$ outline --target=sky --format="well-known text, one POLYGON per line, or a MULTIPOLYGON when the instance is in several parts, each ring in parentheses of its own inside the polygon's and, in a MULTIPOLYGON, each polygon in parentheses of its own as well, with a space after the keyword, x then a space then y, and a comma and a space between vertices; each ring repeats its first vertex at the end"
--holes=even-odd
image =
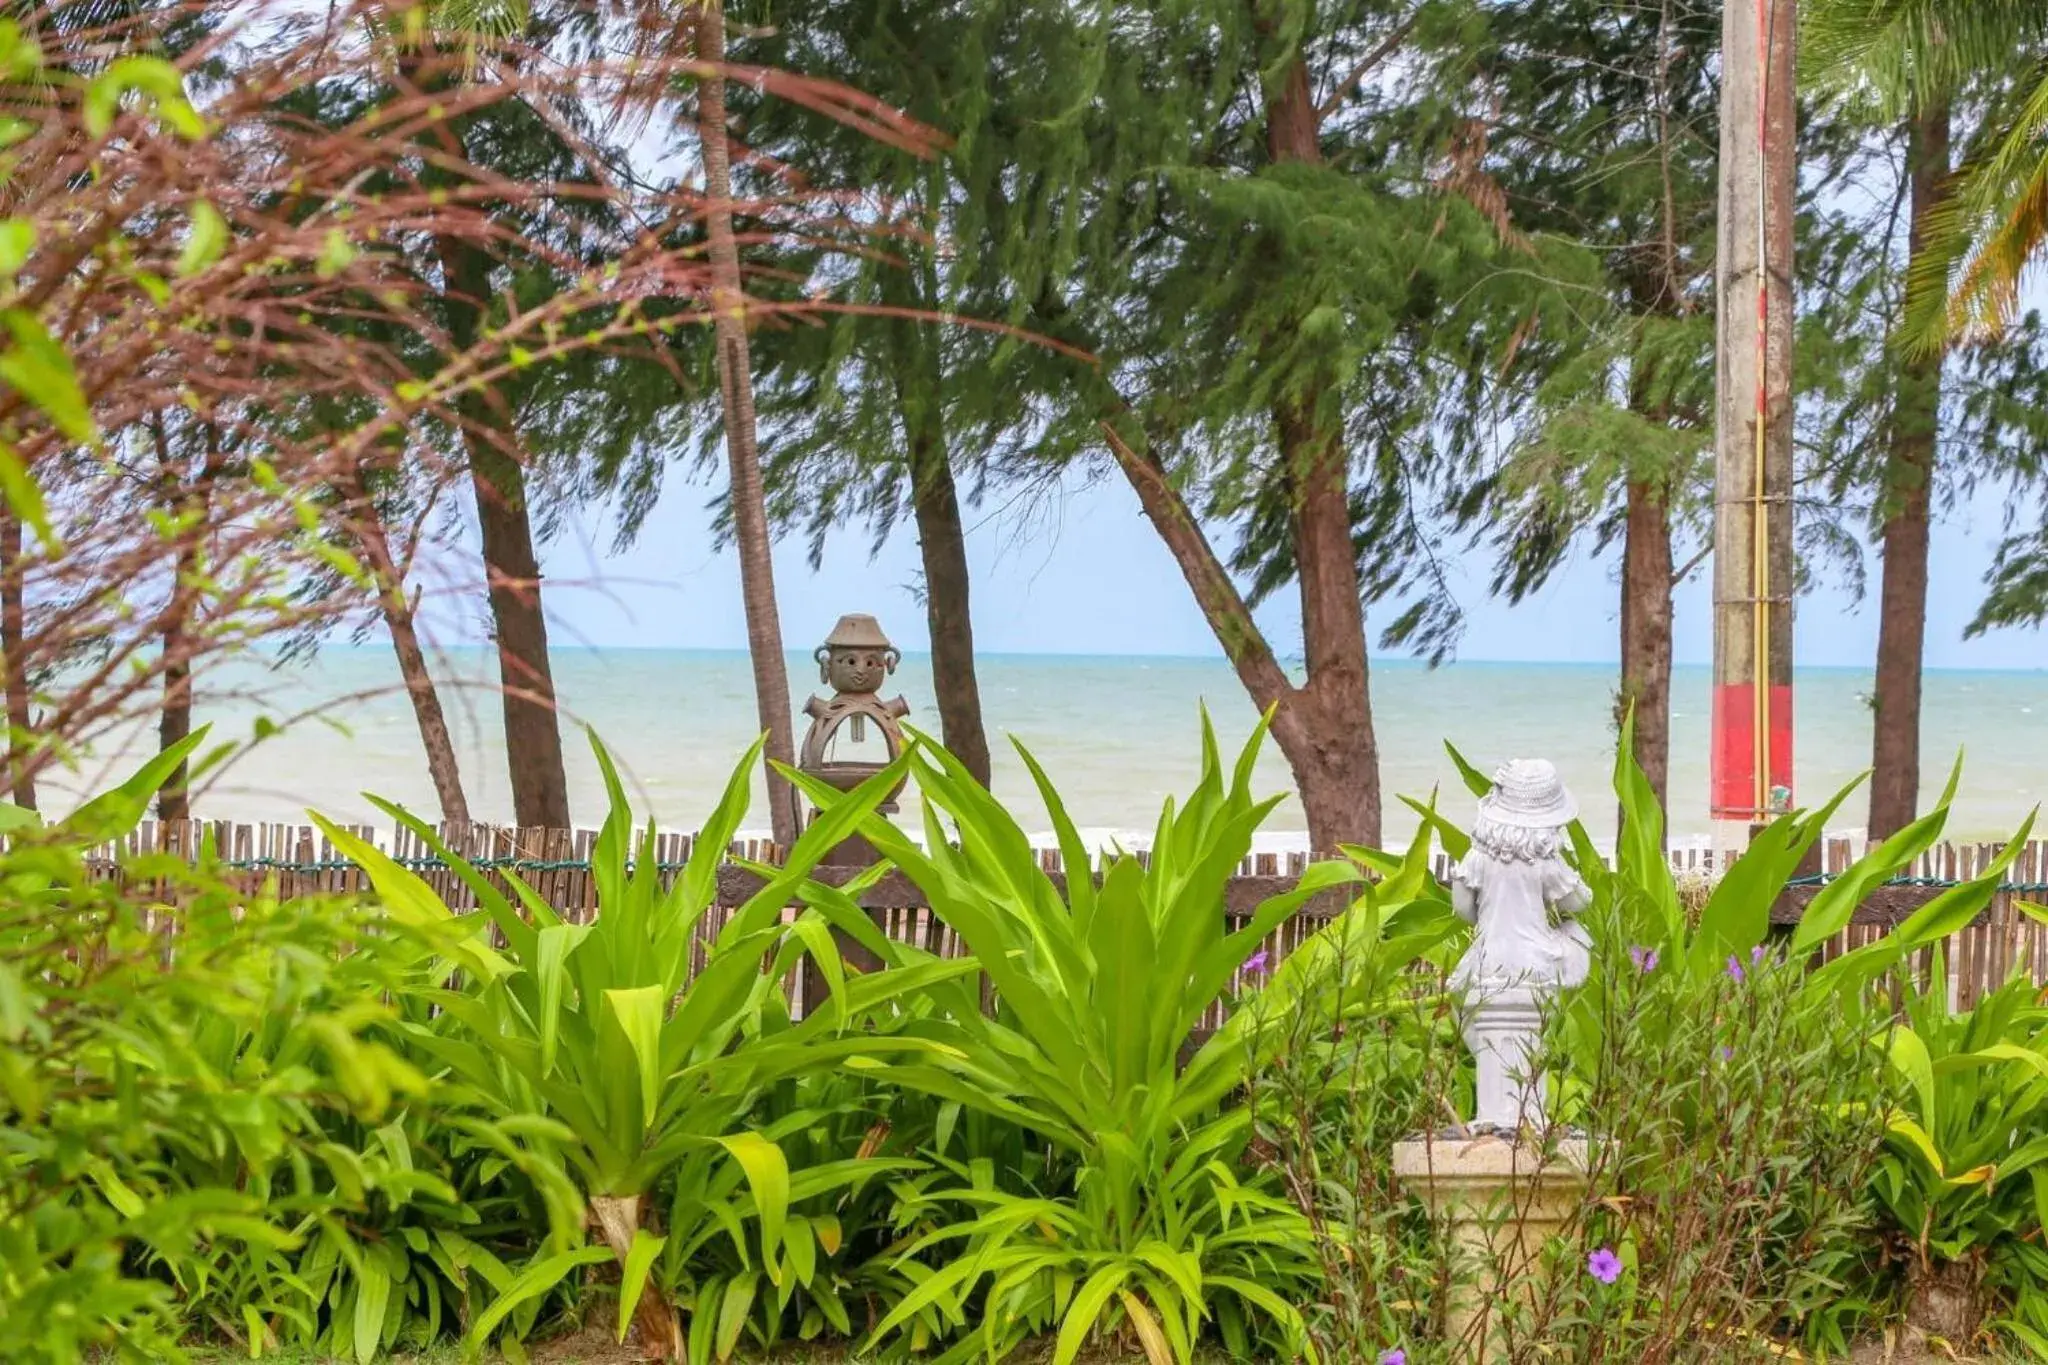
MULTIPOLYGON (((977 650, 989 653, 1215 656, 1218 650, 1178 571, 1124 483, 1105 467, 1031 503, 988 501, 966 512, 977 650)), ((593 510, 542 551, 554 646, 738 649, 746 644, 736 556, 711 548, 708 486, 675 480, 631 548, 611 554, 612 530, 593 510)), ((1488 597, 1486 555, 1451 556, 1454 587, 1470 623, 1458 656, 1468 660, 1609 663, 1618 661, 1616 555, 1577 557, 1544 591, 1516 608, 1488 597)), ((914 532, 906 524, 873 556, 865 529, 841 532, 827 544, 822 571, 812 571, 800 537, 778 547, 777 590, 786 645, 807 652, 845 611, 873 613, 898 647, 914 653, 926 647, 914 532)), ((1995 491, 1953 512, 1934 533, 1927 667, 1948 669, 2048 669, 2048 632, 2011 630, 1963 640, 2001 527, 2002 501, 1995 491)), ((1798 603, 1796 656, 1801 666, 1870 668, 1876 641, 1876 564, 1872 560, 1869 595, 1860 604, 1832 585, 1798 603)), ((1679 665, 1710 663, 1710 585, 1704 565, 1677 594, 1675 657, 1679 665)), ((1287 657, 1299 653, 1298 614, 1291 596, 1266 603, 1259 616, 1276 648, 1287 657)), ((444 602, 432 615, 442 644, 481 639, 476 610, 444 602)))

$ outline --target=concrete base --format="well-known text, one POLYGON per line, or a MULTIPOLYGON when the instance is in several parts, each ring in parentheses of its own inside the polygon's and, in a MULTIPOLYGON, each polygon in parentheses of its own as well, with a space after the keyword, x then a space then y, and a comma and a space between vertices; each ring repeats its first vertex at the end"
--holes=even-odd
POLYGON ((1507 1359, 1495 1309, 1504 1293, 1531 1295, 1539 1288, 1540 1259, 1546 1239, 1557 1233, 1578 1206, 1586 1189, 1587 1145, 1583 1140, 1560 1141, 1547 1155, 1533 1145, 1501 1136, 1396 1143, 1392 1171, 1403 1188, 1448 1223, 1460 1263, 1460 1282, 1454 1290, 1442 1330, 1449 1360, 1476 1365, 1507 1359))

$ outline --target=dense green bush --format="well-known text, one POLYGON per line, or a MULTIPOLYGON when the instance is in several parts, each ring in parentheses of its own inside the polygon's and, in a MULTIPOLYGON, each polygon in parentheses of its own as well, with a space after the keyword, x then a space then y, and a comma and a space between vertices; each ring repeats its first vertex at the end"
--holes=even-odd
POLYGON ((2008 1336, 2048 1359, 2048 1249, 2040 1245, 2048 1207, 2048 1016, 2030 979, 2015 978, 1965 1012, 1950 1009, 1944 956, 1934 953, 1926 986, 1907 986, 1901 1020, 1888 1036, 1888 1052, 1899 1082, 1900 1100, 1872 1186, 1885 1235, 1883 1249, 1910 1323, 1960 1345, 1971 1346, 1986 1336, 2008 1336))
MULTIPOLYGON (((1146 859, 1117 855, 1091 878, 1092 859, 1048 778, 1024 752, 1073 874, 1057 883, 1043 870, 1024 830, 949 754, 927 746, 911 758, 926 817, 922 844, 877 816, 862 826, 868 840, 921 888, 935 912, 958 932, 992 982, 998 1007, 989 1015, 964 980, 935 993, 943 1010, 909 1029, 936 1044, 928 1056, 891 1063, 894 1081, 1014 1124, 1045 1141, 1067 1173, 1062 1188, 1003 1181, 1001 1171, 930 1194, 961 1212, 904 1250, 898 1265, 931 1251, 938 1264, 874 1329, 879 1339, 931 1307, 958 1324, 973 1305, 980 1329, 959 1350, 1005 1352, 1029 1335, 1055 1331, 1055 1365, 1066 1365, 1094 1332, 1126 1330, 1154 1360, 1189 1360, 1196 1338, 1211 1324, 1234 1353, 1247 1355, 1255 1338, 1293 1352, 1304 1339, 1297 1303, 1314 1293, 1313 1242, 1302 1210, 1241 1162, 1252 1124, 1240 1090, 1279 1042, 1243 1010, 1197 1047, 1194 1032, 1270 934, 1313 896, 1357 879, 1346 863, 1316 864, 1291 891, 1260 904, 1241 929, 1225 932, 1224 892, 1275 800, 1255 800, 1249 786, 1262 728, 1227 772, 1205 722, 1201 779, 1186 801, 1163 812, 1146 859)), ((841 803, 815 782, 811 794, 835 814, 841 803)))
POLYGON ((387 1130, 431 1088, 420 1071, 378 1034, 393 1014, 381 1000, 430 946, 401 933, 337 900, 286 900, 233 886, 209 857, 129 856, 111 881, 96 878, 85 849, 133 829, 157 787, 200 740, 196 735, 54 828, 8 807, 9 841, 0 861, 0 1332, 11 1360, 74 1360, 89 1346, 156 1361, 174 1352, 176 1337, 196 1330, 253 1336, 258 1349, 278 1335, 263 1319, 319 1316, 323 1306, 367 1327, 385 1311, 377 1295, 329 1296, 275 1283, 280 1257, 315 1255, 322 1225, 351 1217, 379 1199, 402 1201, 426 1192, 425 1180, 397 1180, 370 1143, 334 1138, 387 1130))
MULTIPOLYGON (((453 913, 418 876, 348 832, 326 824, 330 837, 361 864, 394 916, 467 930, 444 959, 450 982, 420 990, 436 1014, 407 1022, 404 1036, 463 1096, 561 1161, 588 1201, 602 1244, 563 1247, 530 1268, 466 1327, 472 1344, 486 1340, 508 1315, 585 1265, 615 1259, 620 1271, 618 1335, 638 1316, 643 1343, 698 1359, 731 1355, 758 1294, 803 1285, 815 1268, 811 1223, 788 1221, 796 1186, 779 1138, 807 1125, 806 1112, 760 1113, 765 1090, 788 1076, 871 1060, 885 1047, 923 1048, 918 1040, 882 1038, 856 1025, 899 995, 972 970, 972 964, 943 963, 846 978, 824 909, 785 922, 783 912, 820 858, 845 839, 898 779, 894 769, 877 774, 811 824, 780 867, 764 870, 763 885, 700 945, 697 932, 715 906, 718 870, 745 811, 759 744, 743 758, 682 871, 664 886, 651 823, 635 847, 633 817, 607 751, 595 744, 611 805, 590 857, 598 910, 589 923, 566 922, 514 874, 504 874, 518 905, 412 815, 386 806, 450 865, 484 909, 478 917, 453 913), (783 982, 802 955, 816 963, 833 989, 828 1009, 793 1023, 783 982), (739 1263, 700 1283, 701 1251, 728 1239, 739 1263), (671 1306, 678 1295, 693 1304, 687 1346, 671 1306)), ((890 1162, 819 1166, 805 1172, 804 1197, 883 1173, 890 1162)))

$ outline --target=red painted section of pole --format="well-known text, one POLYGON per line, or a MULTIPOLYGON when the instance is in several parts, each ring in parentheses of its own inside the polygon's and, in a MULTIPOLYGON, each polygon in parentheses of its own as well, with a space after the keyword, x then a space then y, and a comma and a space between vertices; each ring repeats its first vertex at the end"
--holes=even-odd
POLYGON ((1791 686, 1772 686, 1760 704, 1751 682, 1718 685, 1713 700, 1710 782, 1712 816, 1718 819, 1749 821, 1774 808, 1782 808, 1789 799, 1793 769, 1793 695, 1791 686), (1757 716, 1768 715, 1768 749, 1764 803, 1757 805, 1757 716))

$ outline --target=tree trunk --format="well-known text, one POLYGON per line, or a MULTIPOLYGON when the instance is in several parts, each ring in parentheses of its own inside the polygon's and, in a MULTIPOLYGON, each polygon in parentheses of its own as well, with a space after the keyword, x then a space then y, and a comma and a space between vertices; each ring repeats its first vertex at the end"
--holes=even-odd
POLYGON ((1987 1313, 1981 1257, 1973 1255, 1964 1260, 1931 1265, 1917 1258, 1908 1274, 1907 1325, 1923 1334, 1935 1336, 1956 1349, 1969 1350, 1977 1344, 1987 1313))
MULTIPOLYGON (((191 651, 185 612, 174 613, 164 629, 163 698, 159 727, 159 752, 165 751, 189 738, 192 727, 191 651)), ((166 779, 157 796, 157 815, 164 822, 190 820, 191 814, 188 785, 188 764, 182 760, 166 779)), ((176 571, 181 582, 199 571, 196 547, 187 546, 179 551, 176 571)))
MULTIPOLYGON (((1292 509, 1292 538, 1301 599, 1306 678, 1300 687, 1293 686, 1185 500, 1155 458, 1133 449, 1110 417, 1100 424, 1109 448, 1140 501, 1142 510, 1175 559, 1209 625, 1255 705, 1272 713, 1271 734, 1289 763, 1306 816, 1312 851, 1328 855, 1341 843, 1379 844, 1382 812, 1376 744, 1370 706, 1363 606, 1351 533, 1347 457, 1341 432, 1325 429, 1317 385, 1274 412, 1275 437, 1292 509)), ((1268 154, 1275 161, 1320 162, 1319 120, 1305 64, 1297 57, 1268 92, 1268 154)))
MULTIPOLYGON (((1915 819, 1920 781, 1921 688, 1926 626, 1930 527, 1930 487, 1936 465, 1943 357, 1937 353, 1901 361, 1896 390, 1885 485, 1885 517, 1881 533, 1883 558, 1874 702, 1873 768, 1868 833, 1873 840, 1888 837, 1915 819)), ((1950 117, 1946 105, 1937 105, 1916 116, 1909 129, 1909 258, 1917 261, 1924 247, 1950 157, 1950 117)))
MULTIPOLYGON (((1275 434, 1291 498, 1306 669, 1301 728, 1291 747, 1276 718, 1275 732, 1294 769, 1308 821, 1312 850, 1333 854, 1340 843, 1379 844, 1382 817, 1377 748, 1370 703, 1364 612, 1351 529, 1347 455, 1342 433, 1321 410, 1323 393, 1316 386, 1275 412, 1275 434)), ((1297 57, 1268 99, 1268 151, 1274 162, 1320 162, 1319 116, 1304 59, 1297 57)))
MULTIPOLYGON (((205 430, 207 448, 195 485, 186 489, 173 457, 168 434, 160 416, 151 421, 159 463, 159 482, 166 516, 191 513, 191 522, 173 558, 173 577, 163 631, 163 696, 159 725, 159 752, 167 750, 189 738, 192 727, 191 661, 195 648, 189 619, 199 597, 196 584, 203 569, 201 545, 214 483, 222 471, 223 454, 218 430, 209 424, 205 430)), ((187 763, 179 762, 157 793, 157 816, 166 823, 191 819, 187 763)))
MULTIPOLYGON (((538 564, 522 465, 486 433, 496 425, 500 439, 509 441, 516 435, 497 421, 488 396, 471 394, 459 402, 479 524, 482 554, 499 663, 508 764, 517 825, 566 830, 570 825, 565 771, 538 564)), ((451 339, 464 350, 477 341, 481 309, 489 291, 489 257, 469 242, 443 236, 436 239, 443 270, 451 339)))
POLYGON ((1672 542, 1666 489, 1660 482, 1632 481, 1627 485, 1620 618, 1621 679, 1616 721, 1633 718, 1633 752, 1661 809, 1668 809, 1670 690, 1673 644, 1673 575, 1672 542))
POLYGON ((1111 424, 1102 428, 1112 454, 1138 497, 1143 512, 1178 564, 1207 622, 1256 707, 1273 713, 1272 733, 1292 771, 1310 828, 1312 848, 1329 853, 1341 842, 1378 843, 1377 766, 1368 735, 1364 745, 1348 742, 1318 692, 1291 684, 1242 597, 1180 493, 1157 462, 1134 451, 1111 424), (1370 825, 1366 824, 1358 793, 1371 793, 1370 825))
MULTIPOLYGON (((666 1295, 650 1277, 635 1308, 634 1323, 639 1333, 641 1347, 658 1360, 681 1360, 684 1354, 684 1346, 676 1314, 666 1295)), ((592 1195, 589 1200, 590 1212, 622 1268, 625 1264, 640 1223, 645 1196, 619 1196, 592 1195)))
POLYGON ((960 505, 943 432, 930 430, 911 432, 912 497, 920 548, 935 692, 944 743, 982 786, 990 786, 991 760, 979 695, 970 607, 970 582, 960 505))
MULTIPOLYGON (((970 607, 970 579, 959 498, 945 424, 944 381, 936 337, 929 325, 907 317, 894 321, 891 361, 908 452, 913 511, 918 532, 935 692, 944 744, 985 788, 991 783, 990 751, 979 698, 970 607)), ((936 309, 939 294, 925 261, 900 269, 885 269, 882 298, 886 305, 911 312, 936 309), (913 269, 922 289, 911 288, 913 269)))
MULTIPOLYGON (((768 736, 765 758, 785 764, 794 763, 793 719, 786 663, 773 581, 772 550, 757 444, 750 354, 737 246, 734 235, 724 76, 725 44, 722 0, 709 0, 699 9, 697 54, 708 65, 699 86, 699 135, 706 176, 707 227, 717 359, 729 466, 729 491, 760 724, 768 736)), ((775 841, 786 848, 794 843, 800 823, 795 790, 771 767, 768 773, 769 806, 775 841)))
POLYGON ((37 800, 34 778, 27 761, 31 721, 29 683, 25 649, 25 595, 22 523, 10 508, 0 507, 0 669, 5 679, 5 709, 8 729, 7 768, 13 804, 33 811, 37 800))
POLYGON ((352 485, 356 537, 376 584, 380 611, 385 621, 414 713, 443 822, 458 827, 468 826, 471 819, 460 777, 458 759, 446 718, 416 627, 416 607, 405 595, 402 569, 393 555, 383 518, 373 498, 358 478, 352 485))

